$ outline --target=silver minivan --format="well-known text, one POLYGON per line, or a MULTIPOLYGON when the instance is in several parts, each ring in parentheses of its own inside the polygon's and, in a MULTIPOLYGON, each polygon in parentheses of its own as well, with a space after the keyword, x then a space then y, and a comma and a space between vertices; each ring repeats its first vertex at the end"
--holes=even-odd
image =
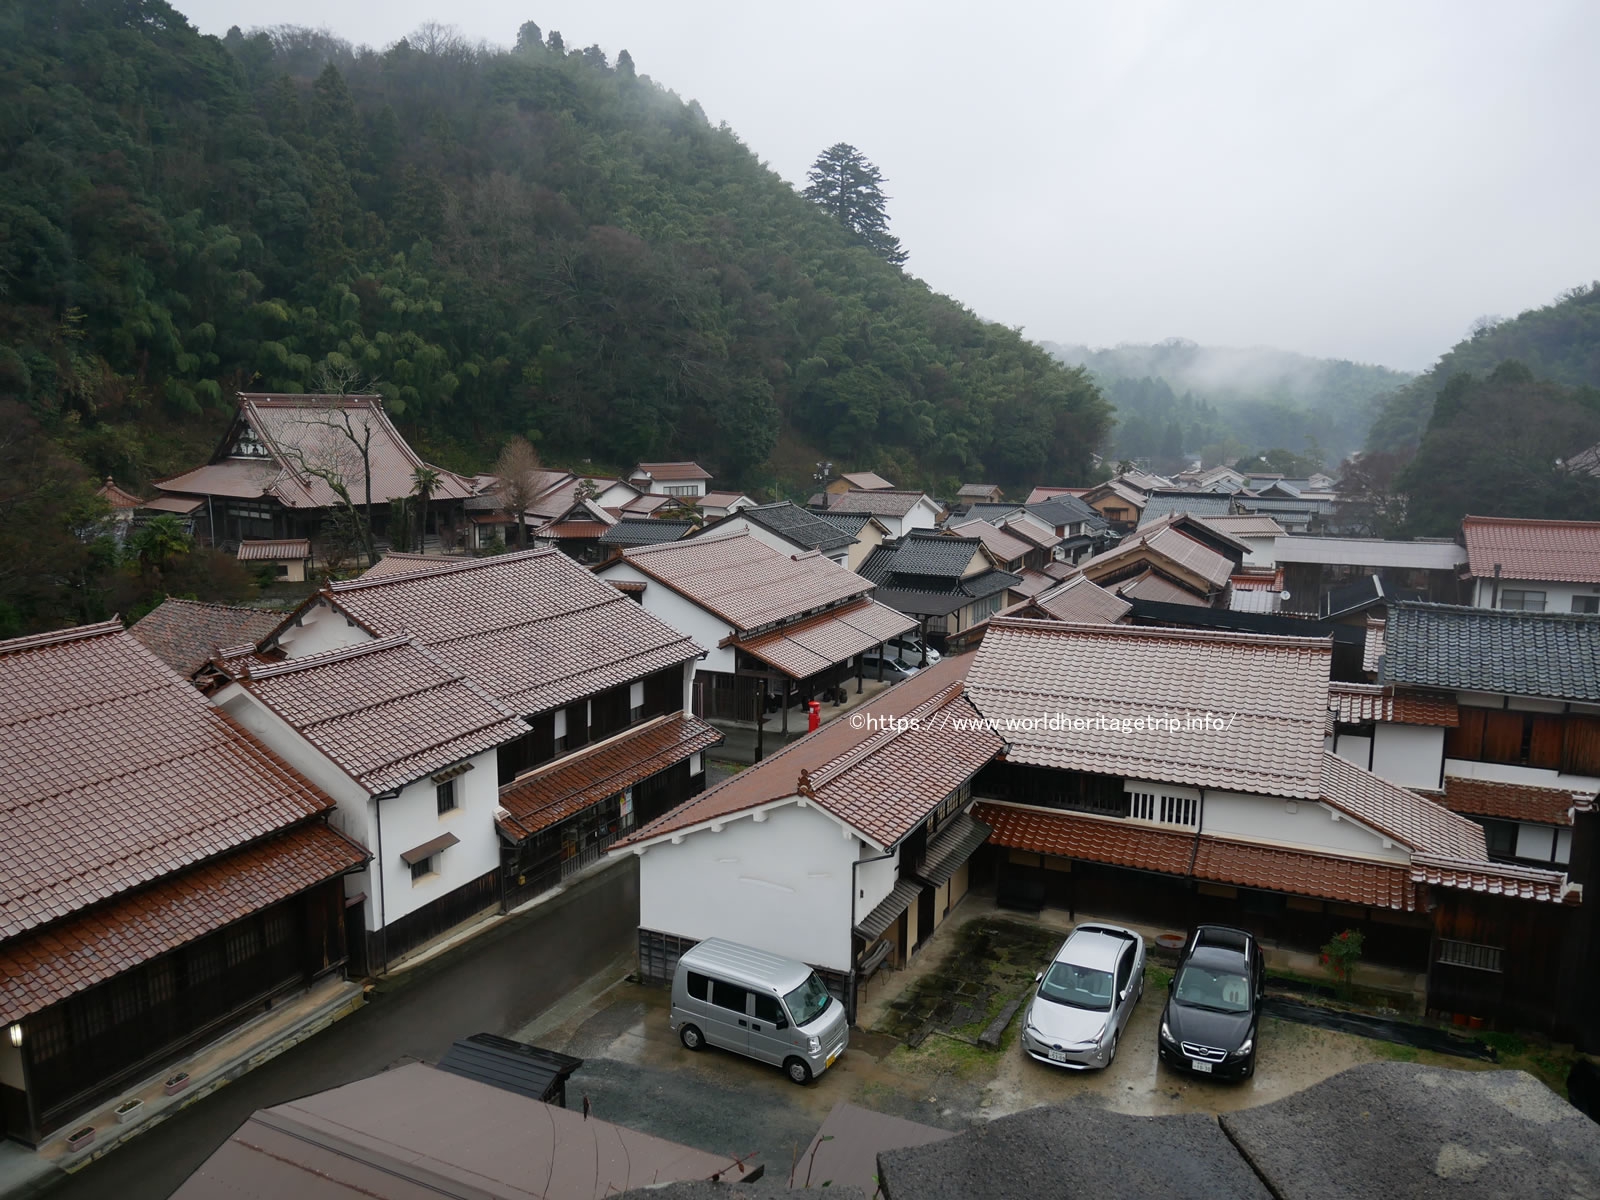
POLYGON ((848 1045, 848 1026, 843 1005, 829 994, 817 974, 806 964, 725 940, 707 938, 682 955, 673 978, 670 1023, 685 1047, 695 1052, 710 1044, 782 1067, 795 1083, 804 1084, 833 1065, 848 1045))

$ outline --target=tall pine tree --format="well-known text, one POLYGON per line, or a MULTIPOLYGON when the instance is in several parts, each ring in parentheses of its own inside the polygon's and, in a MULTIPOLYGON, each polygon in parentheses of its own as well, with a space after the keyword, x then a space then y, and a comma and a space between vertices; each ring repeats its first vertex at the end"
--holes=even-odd
POLYGON ((894 266, 902 265, 908 258, 897 237, 889 233, 886 206, 888 198, 883 191, 885 181, 879 168, 851 144, 840 142, 820 154, 808 172, 808 185, 803 194, 841 222, 865 245, 894 266))

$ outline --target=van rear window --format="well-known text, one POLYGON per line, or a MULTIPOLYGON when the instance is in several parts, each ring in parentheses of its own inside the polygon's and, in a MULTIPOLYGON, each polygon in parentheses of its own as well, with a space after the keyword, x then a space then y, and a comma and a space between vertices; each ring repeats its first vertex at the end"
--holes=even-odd
POLYGON ((687 975, 686 988, 690 997, 703 1001, 708 999, 710 981, 708 977, 691 971, 687 975))

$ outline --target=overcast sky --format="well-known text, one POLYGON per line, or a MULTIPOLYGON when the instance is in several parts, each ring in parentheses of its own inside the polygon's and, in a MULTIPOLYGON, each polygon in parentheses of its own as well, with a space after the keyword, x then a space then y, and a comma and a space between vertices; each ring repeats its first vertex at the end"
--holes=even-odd
POLYGON ((1207 344, 1263 345, 1422 370, 1485 313, 1512 315, 1600 276, 1600 161, 1592 136, 1600 102, 1600 5, 1590 0, 1483 3, 995 3, 727 0, 289 0, 173 0, 205 33, 277 22, 316 26, 380 48, 429 19, 456 26, 469 38, 509 45, 524 19, 563 33, 567 45, 631 51, 639 70, 702 106, 793 183, 822 148, 842 139, 860 147, 888 176, 892 226, 911 255, 907 268, 988 318, 1023 327, 1031 338, 1105 345, 1182 336, 1207 344))

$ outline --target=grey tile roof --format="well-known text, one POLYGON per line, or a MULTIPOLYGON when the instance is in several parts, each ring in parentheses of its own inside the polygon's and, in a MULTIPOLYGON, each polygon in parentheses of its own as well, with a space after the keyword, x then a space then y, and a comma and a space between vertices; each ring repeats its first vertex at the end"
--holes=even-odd
POLYGON ((963 519, 970 520, 974 518, 989 521, 993 521, 1023 511, 1027 511, 1026 506, 1019 504, 997 503, 974 503, 967 511, 963 519))
POLYGON ((598 538, 599 543, 607 545, 632 546, 658 544, 676 541, 682 538, 697 526, 694 522, 686 521, 663 520, 651 518, 623 518, 598 538))
POLYGON ((881 545, 873 549, 857 569, 857 573, 870 582, 880 585, 886 584, 892 573, 892 566, 895 555, 895 548, 891 545, 881 545))
POLYGON ((808 510, 815 517, 854 537, 858 536, 860 532, 874 517, 869 513, 819 512, 808 510))
POLYGON ((929 533, 925 534, 911 533, 898 540, 890 569, 896 575, 910 575, 940 577, 955 579, 961 578, 975 553, 983 545, 979 539, 929 533))
POLYGON ((1198 516, 1226 515, 1232 511, 1232 496, 1224 494, 1156 492, 1149 497, 1140 519, 1140 527, 1171 513, 1187 513, 1198 516))
POLYGON ((1390 605, 1385 628, 1381 682, 1600 703, 1600 616, 1517 612, 1398 601, 1390 605))
POLYGON ((962 591, 972 598, 982 598, 1002 592, 1008 588, 1016 587, 1022 583, 1021 576, 997 569, 993 569, 982 574, 963 580, 960 586, 962 591))
MULTIPOLYGON (((820 517, 786 500, 744 509, 736 514, 784 537, 806 549, 837 550, 853 544, 855 537, 820 517)), ((859 514, 865 521, 871 514, 859 514)))

